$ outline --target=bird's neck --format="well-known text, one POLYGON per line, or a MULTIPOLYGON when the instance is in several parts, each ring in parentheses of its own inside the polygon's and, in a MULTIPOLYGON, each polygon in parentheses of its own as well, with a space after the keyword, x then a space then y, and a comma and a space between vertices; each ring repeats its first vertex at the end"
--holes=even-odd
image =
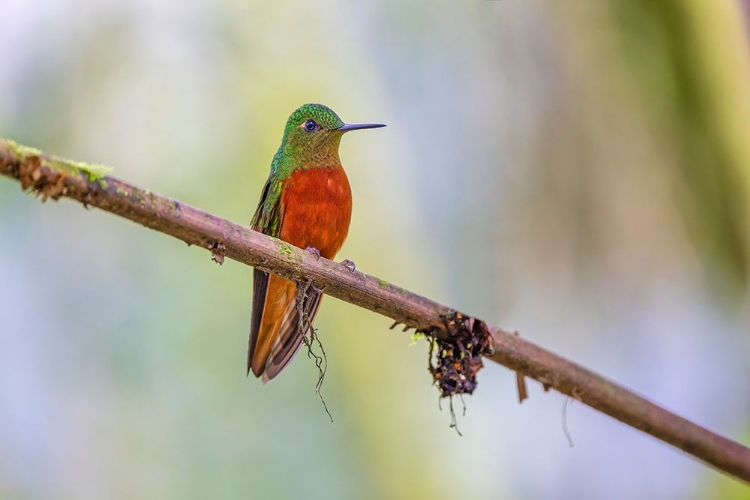
POLYGON ((341 164, 338 151, 338 147, 332 148, 319 148, 314 151, 289 151, 282 146, 277 152, 273 159, 272 168, 279 179, 284 179, 290 176, 293 172, 313 169, 334 168, 340 168, 341 164))

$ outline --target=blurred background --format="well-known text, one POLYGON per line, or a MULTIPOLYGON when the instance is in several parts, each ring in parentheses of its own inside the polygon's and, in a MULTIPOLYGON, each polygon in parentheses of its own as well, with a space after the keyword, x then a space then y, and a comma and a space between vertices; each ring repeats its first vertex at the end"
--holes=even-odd
MULTIPOLYGON (((325 102, 346 121, 384 121, 388 128, 347 135, 340 151, 352 185, 355 208, 349 239, 340 254, 363 270, 497 324, 602 373, 698 423, 748 444, 750 440, 750 71, 747 5, 735 0, 548 2, 542 0, 255 2, 240 0, 0 0, 0 135, 69 158, 112 165, 117 176, 245 225, 250 221, 288 114, 304 102, 325 102)), ((41 205, 8 180, 0 180, 0 499, 250 498, 560 498, 750 498, 750 490, 664 444, 577 403, 567 406, 567 426, 576 445, 570 449, 563 430, 563 397, 530 382, 530 401, 517 405, 513 374, 500 366, 487 365, 455 433, 426 372, 426 343, 409 347, 409 335, 388 330, 388 319, 328 298, 316 321, 330 361, 323 392, 335 420, 332 425, 314 391, 318 371, 303 352, 283 375, 266 387, 244 374, 253 271, 235 262, 213 265, 209 253, 113 216, 66 201, 41 205)))

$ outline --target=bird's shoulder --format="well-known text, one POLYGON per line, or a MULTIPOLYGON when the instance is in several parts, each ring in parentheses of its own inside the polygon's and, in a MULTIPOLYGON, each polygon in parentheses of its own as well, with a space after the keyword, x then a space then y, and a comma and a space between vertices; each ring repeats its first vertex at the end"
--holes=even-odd
POLYGON ((272 170, 263 188, 260 199, 251 223, 252 228, 265 234, 276 237, 279 233, 282 220, 281 200, 284 181, 272 170))

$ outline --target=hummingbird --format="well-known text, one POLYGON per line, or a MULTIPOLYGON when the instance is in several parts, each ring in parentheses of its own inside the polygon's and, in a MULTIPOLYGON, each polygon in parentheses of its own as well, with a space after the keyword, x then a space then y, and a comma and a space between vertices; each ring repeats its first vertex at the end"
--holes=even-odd
MULTIPOLYGON (((349 182, 339 158, 339 144, 344 133, 355 130, 385 127, 379 123, 363 123, 345 124, 333 110, 321 104, 305 104, 292 113, 287 121, 280 146, 273 158, 269 176, 263 188, 258 206, 251 223, 251 229, 277 238, 327 259, 334 259, 347 237, 352 213, 352 196, 349 182)), ((308 290, 299 308, 296 296, 297 285, 293 282, 255 268, 247 369, 266 383, 278 375, 294 357, 309 329, 320 305, 322 294, 319 290, 308 290), (300 309, 304 318, 299 318, 300 309)))

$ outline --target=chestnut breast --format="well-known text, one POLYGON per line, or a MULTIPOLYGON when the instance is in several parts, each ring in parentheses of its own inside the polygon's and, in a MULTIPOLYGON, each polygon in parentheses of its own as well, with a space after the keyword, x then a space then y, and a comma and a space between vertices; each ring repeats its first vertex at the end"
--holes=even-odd
POLYGON ((333 259, 345 241, 350 223, 352 207, 351 189, 343 167, 321 168, 300 169, 293 172, 286 181, 281 199, 282 215, 282 222, 279 238, 301 248, 312 247, 318 249, 323 257, 333 259))

